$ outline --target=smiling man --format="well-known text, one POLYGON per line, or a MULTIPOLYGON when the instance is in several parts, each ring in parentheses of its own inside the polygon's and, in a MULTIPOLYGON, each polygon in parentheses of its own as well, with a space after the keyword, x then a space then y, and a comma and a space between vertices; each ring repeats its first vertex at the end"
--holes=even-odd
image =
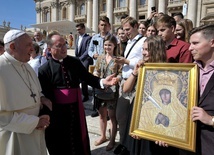
POLYGON ((128 115, 123 115, 128 113, 130 105, 131 104, 135 94, 135 90, 129 93, 126 93, 122 92, 123 84, 127 79, 129 76, 133 76, 132 72, 134 68, 134 67, 142 57, 142 46, 146 37, 144 37, 140 34, 138 32, 138 24, 137 20, 132 17, 127 16, 122 22, 123 29, 125 34, 129 40, 128 40, 126 48, 125 47, 124 57, 117 57, 115 61, 123 65, 122 72, 122 80, 120 86, 120 93, 117 104, 116 112, 116 116, 119 127, 120 141, 120 145, 114 150, 119 150, 118 153, 121 151, 121 144, 124 145, 126 135, 125 132, 126 124, 128 117, 128 115))
POLYGON ((33 47, 32 40, 30 36, 24 32, 19 30, 11 30, 6 33, 4 37, 5 51, 0 57, 0 145, 0 155, 9 155, 13 154, 20 155, 47 155, 44 135, 44 131, 49 125, 49 116, 45 115, 39 116, 40 107, 45 101, 49 102, 41 93, 41 89, 40 84, 35 72, 27 62, 30 60, 30 55, 33 51, 33 47))
POLYGON ((53 105, 53 112, 45 111, 50 114, 50 125, 46 131, 46 142, 50 155, 62 155, 67 154, 74 155, 90 155, 89 139, 86 124, 84 109, 81 97, 81 93, 79 87, 80 81, 86 81, 90 86, 101 89, 106 85, 108 86, 114 83, 113 79, 114 75, 111 75, 103 79, 96 77, 89 73, 78 58, 67 55, 67 49, 65 39, 59 34, 49 34, 47 42, 49 50, 51 51, 52 57, 49 61, 39 68, 39 72, 38 76, 41 84, 43 93, 52 101, 53 105))

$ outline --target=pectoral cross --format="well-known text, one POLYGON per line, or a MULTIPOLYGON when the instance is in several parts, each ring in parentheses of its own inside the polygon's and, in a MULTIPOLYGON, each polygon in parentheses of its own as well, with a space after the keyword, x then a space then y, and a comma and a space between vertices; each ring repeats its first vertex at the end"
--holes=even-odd
POLYGON ((35 99, 36 95, 37 94, 34 94, 31 90, 31 95, 30 95, 34 100, 35 104, 36 102, 36 97, 35 99))

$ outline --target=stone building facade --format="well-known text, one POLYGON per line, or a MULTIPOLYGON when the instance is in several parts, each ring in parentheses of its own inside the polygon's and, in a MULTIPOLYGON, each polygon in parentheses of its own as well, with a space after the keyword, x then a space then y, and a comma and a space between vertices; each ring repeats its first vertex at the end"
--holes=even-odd
POLYGON ((112 27, 113 32, 120 24, 120 18, 123 14, 127 14, 135 18, 140 21, 146 20, 151 11, 151 7, 156 6, 157 11, 165 13, 169 15, 179 12, 184 12, 185 18, 192 19, 194 26, 199 26, 200 24, 214 22, 214 0, 34 0, 36 5, 35 9, 36 11, 36 24, 39 24, 47 22, 53 22, 63 20, 67 20, 72 21, 77 23, 82 22, 89 28, 97 33, 98 31, 98 22, 100 16, 105 16, 109 17, 112 27))

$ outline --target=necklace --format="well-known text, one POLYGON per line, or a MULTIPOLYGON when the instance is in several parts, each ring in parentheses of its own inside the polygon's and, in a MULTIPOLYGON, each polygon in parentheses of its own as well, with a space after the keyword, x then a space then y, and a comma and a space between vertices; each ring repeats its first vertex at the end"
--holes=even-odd
MULTIPOLYGON (((27 71, 26 75, 27 73, 27 81, 29 82, 29 86, 24 79, 15 67, 6 56, 5 54, 5 56, 8 62, 10 62, 12 66, 19 76, 20 76, 24 83, 30 91, 31 92, 30 96, 33 98, 35 103, 36 103, 36 97, 35 99, 36 95, 37 94, 33 93, 31 86, 29 75, 29 72, 23 63, 25 70, 27 71)), ((24 69, 23 70, 24 72, 24 69)))

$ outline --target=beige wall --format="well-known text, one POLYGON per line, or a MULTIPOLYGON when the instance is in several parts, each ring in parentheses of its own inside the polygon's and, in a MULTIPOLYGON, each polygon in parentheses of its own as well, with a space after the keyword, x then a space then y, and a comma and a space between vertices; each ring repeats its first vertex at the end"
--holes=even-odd
MULTIPOLYGON (((120 9, 118 6, 118 0, 59 0, 58 7, 54 7, 55 0, 45 0, 41 2, 36 1, 36 8, 41 8, 41 11, 45 7, 49 7, 51 11, 51 20, 54 21, 59 15, 60 10, 62 6, 67 8, 67 19, 72 21, 85 23, 88 27, 97 32, 98 31, 97 26, 93 25, 94 23, 98 23, 96 17, 103 16, 103 15, 110 16, 110 20, 112 25, 113 25, 112 29, 115 29, 120 24, 118 20, 122 14, 128 14, 133 16, 139 20, 144 20, 146 19, 149 14, 151 9, 150 6, 155 4, 157 9, 170 15, 177 12, 182 12, 183 4, 187 1, 188 7, 188 12, 185 18, 191 19, 194 23, 195 27, 196 26, 200 25, 201 19, 210 14, 214 14, 214 4, 213 0, 174 0, 175 1, 169 0, 147 0, 145 5, 143 6, 138 5, 138 1, 137 1, 129 0, 125 3, 128 5, 120 9), (79 15, 75 14, 80 10, 77 11, 83 3, 85 4, 85 15, 79 15), (106 12, 103 11, 102 2, 105 2, 106 4, 106 12), (94 7, 98 11, 98 15, 93 14, 94 7), (195 6, 194 8, 190 7, 189 4, 195 6), (144 17, 145 19, 138 19, 144 17), (114 7, 112 10, 112 5, 114 7), (112 13, 108 12, 112 11, 112 13), (91 18, 89 19, 86 18, 91 18)), ((43 18, 42 11, 39 12, 35 12, 37 15, 37 23, 42 22, 43 18)))

